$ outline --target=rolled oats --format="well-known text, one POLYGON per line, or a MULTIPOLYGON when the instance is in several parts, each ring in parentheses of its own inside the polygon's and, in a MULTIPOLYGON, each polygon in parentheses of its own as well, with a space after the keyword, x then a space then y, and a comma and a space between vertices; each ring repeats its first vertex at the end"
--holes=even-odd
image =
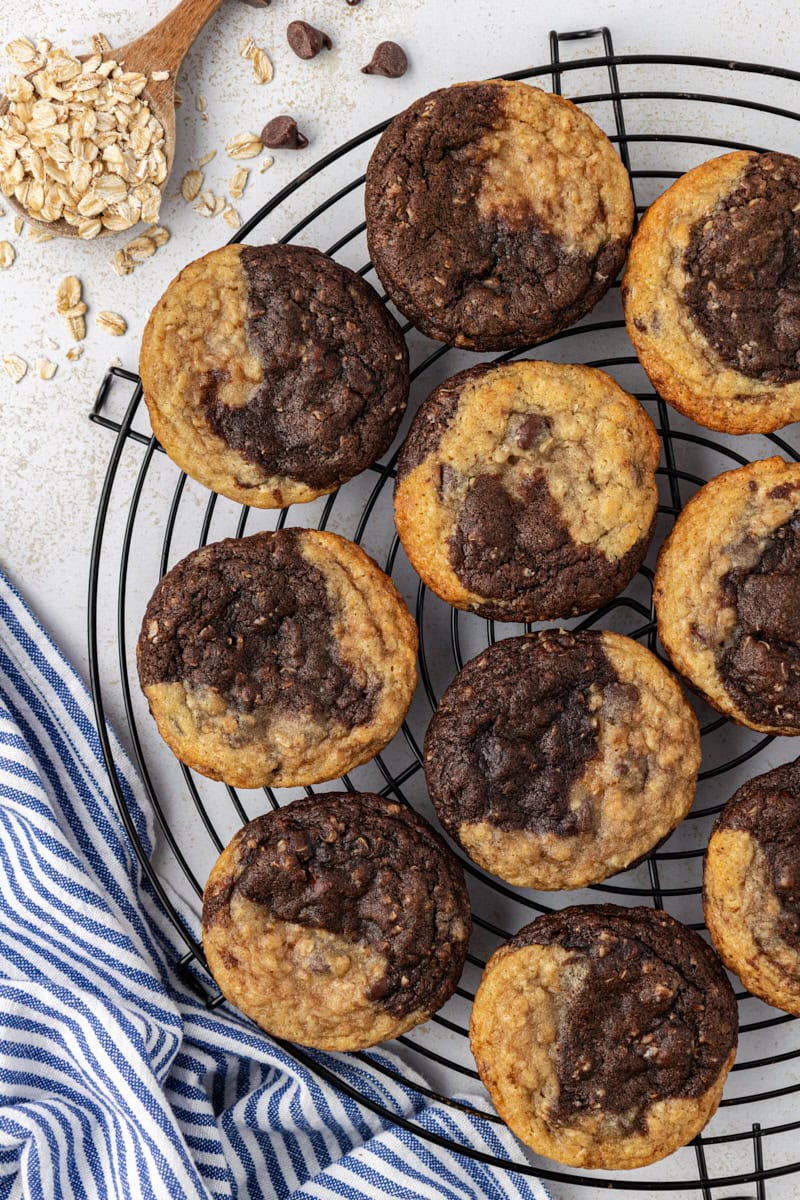
POLYGON ((240 39, 239 44, 239 52, 240 56, 247 60, 252 59, 258 47, 252 37, 247 36, 240 39))
POLYGON ((82 287, 80 279, 76 276, 70 275, 63 278, 58 286, 56 296, 56 311, 63 316, 81 302, 82 294, 82 287))
POLYGON ((156 71, 151 73, 151 79, 155 82, 159 82, 168 80, 170 76, 169 71, 163 70, 161 71, 156 71))
POLYGON ((16 383, 20 382, 27 372, 28 368, 26 361, 16 354, 3 355, 3 366, 8 376, 16 383))
POLYGON ((260 84, 268 83, 274 78, 274 72, 273 65, 268 55, 263 49, 257 48, 252 57, 253 67, 257 82, 260 84))
POLYGON ((68 331, 75 342, 85 340, 86 330, 85 317, 82 315, 74 315, 66 318, 68 331))
POLYGON ((229 185, 229 191, 232 198, 237 200, 241 198, 244 192, 250 172, 248 168, 238 167, 231 178, 229 185))
POLYGON ((203 178, 203 173, 198 170, 189 170, 184 176, 181 185, 181 194, 183 198, 187 203, 193 201, 198 195, 202 186, 203 178))
POLYGON ((0 270, 9 268, 13 263, 15 259, 15 251, 11 243, 3 240, 0 244, 0 270))
POLYGON ((263 173, 267 170, 274 165, 274 158, 270 156, 266 156, 261 163, 259 167, 259 173, 263 173))
POLYGON ((66 351, 66 357, 68 360, 73 362, 78 360, 82 356, 84 348, 83 346, 75 346, 66 351))
POLYGON ((247 132, 235 135, 226 145, 226 152, 232 159, 249 158, 256 157, 263 148, 261 140, 257 135, 247 132))
POLYGON ((217 153, 216 149, 210 151, 202 157, 199 161, 199 166, 202 167, 206 165, 213 160, 217 153))
POLYGON ((127 330, 127 322, 120 314, 105 310, 98 313, 96 320, 99 327, 104 331, 114 336, 123 336, 127 330))
POLYGON ((241 221, 238 213, 229 203, 225 208, 222 214, 223 220, 232 228, 237 229, 241 226, 241 221))
POLYGON ((37 373, 40 379, 45 380, 52 379, 57 370, 57 364, 45 358, 41 358, 37 360, 36 367, 37 373))
POLYGON ((83 239, 96 237, 103 229, 124 230, 141 220, 157 221, 161 197, 160 187, 167 175, 164 129, 142 95, 148 80, 142 72, 124 71, 122 64, 104 56, 111 52, 106 39, 98 34, 91 40, 95 53, 84 61, 43 41, 37 48, 26 39, 16 39, 6 49, 23 74, 12 76, 7 83, 8 110, 0 119, 0 186, 6 195, 15 197, 36 220, 49 224, 61 219, 74 226, 83 239))

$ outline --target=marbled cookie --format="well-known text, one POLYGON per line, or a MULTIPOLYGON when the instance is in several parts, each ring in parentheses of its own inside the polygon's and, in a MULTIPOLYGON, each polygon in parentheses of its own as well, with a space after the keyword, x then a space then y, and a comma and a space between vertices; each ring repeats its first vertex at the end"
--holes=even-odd
POLYGON ((497 642, 468 663, 443 695, 424 742, 424 766, 429 793, 443 826, 483 868, 516 885, 545 890, 583 887, 627 868, 665 838, 687 814, 693 802, 701 753, 697 721, 674 678, 649 651, 630 639, 611 632, 548 630, 497 642))
POLYGON ((800 159, 787 154, 738 151, 711 160, 682 176, 651 206, 641 222, 632 244, 622 291, 628 332, 641 362, 659 394, 681 412, 708 428, 733 433, 768 432, 800 419, 800 159))
POLYGON ((767 733, 800 735, 800 465, 774 456, 720 475, 698 490, 679 516, 659 555, 654 590, 660 638, 676 667, 710 704, 739 723, 767 733))
POLYGON ((449 603, 501 621, 537 621, 589 612, 622 592, 642 563, 650 543, 658 502, 655 474, 660 451, 656 430, 640 404, 601 370, 530 360, 494 366, 481 365, 459 373, 438 386, 417 412, 398 459, 395 504, 396 527, 410 561, 428 587, 449 603))
POLYGON ((453 993, 463 968, 471 925, 469 901, 460 864, 429 825, 415 812, 378 795, 348 793, 313 795, 251 821, 238 832, 211 871, 203 902, 203 944, 211 971, 225 996, 269 1033, 306 1045, 331 1050, 356 1050, 397 1036, 429 1018, 453 993))
POLYGON ((304 529, 284 529, 211 544, 184 557, 159 583, 146 609, 137 651, 140 681, 161 734, 180 760, 209 777, 242 787, 302 785, 335 778, 376 755, 397 732, 410 704, 416 681, 417 628, 392 582, 357 545, 333 533, 304 529))
POLYGON ((589 117, 569 101, 519 82, 491 80, 443 88, 418 100, 389 124, 371 157, 366 176, 366 213, 369 250, 379 277, 396 306, 427 336, 476 351, 510 348, 542 341, 587 313, 611 285, 624 260, 635 214, 627 172, 606 136, 589 117))
POLYGON ((144 331, 139 368, 153 431, 171 458, 195 480, 231 499, 257 507, 272 508, 309 500, 332 490, 366 468, 388 448, 402 419, 408 396, 408 354, 399 326, 364 279, 315 249, 283 244, 259 246, 233 245, 215 251, 186 266, 157 303, 144 331))
POLYGON ((707 928, 719 955, 752 994, 787 1012, 800 1016, 800 759, 778 767, 743 784, 719 815, 709 842, 704 869, 704 905, 707 928))
POLYGON ((573 907, 538 918, 500 948, 488 963, 474 1002, 470 1032, 477 1067, 498 1111, 515 1134, 538 1153, 570 1166, 616 1170, 638 1167, 659 1160, 690 1141, 702 1129, 718 1107, 726 1077, 735 1057, 738 1024, 735 996, 717 957, 697 934, 660 910, 603 905, 573 907))

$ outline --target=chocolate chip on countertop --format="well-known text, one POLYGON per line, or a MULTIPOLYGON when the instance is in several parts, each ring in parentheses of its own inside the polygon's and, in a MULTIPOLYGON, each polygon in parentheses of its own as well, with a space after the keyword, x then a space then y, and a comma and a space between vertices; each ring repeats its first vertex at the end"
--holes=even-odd
POLYGON ((408 68, 408 61, 405 52, 398 44, 391 41, 380 42, 376 48, 369 64, 362 69, 362 73, 385 76, 391 78, 398 78, 404 75, 408 68))
POLYGON ((308 146, 308 140, 298 129, 296 121, 288 115, 280 115, 267 122, 261 133, 261 140, 265 147, 272 149, 286 148, 293 149, 300 149, 308 146))
POLYGON ((331 39, 327 34, 302 20, 294 20, 287 26, 287 40, 290 47, 300 59, 312 59, 324 48, 330 49, 332 45, 331 39))

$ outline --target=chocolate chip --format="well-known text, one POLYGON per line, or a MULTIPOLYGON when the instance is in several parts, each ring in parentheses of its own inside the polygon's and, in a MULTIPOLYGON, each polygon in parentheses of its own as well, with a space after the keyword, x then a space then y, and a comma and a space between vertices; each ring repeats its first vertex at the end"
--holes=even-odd
POLYGON ((265 147, 272 149, 286 148, 293 149, 300 149, 308 146, 308 140, 298 129, 296 121, 288 115, 281 115, 269 121, 264 127, 261 133, 261 140, 265 147))
POLYGON ((306 22, 301 20, 294 20, 287 26, 287 40, 290 47, 298 57, 305 60, 314 58, 323 48, 332 48, 331 38, 325 33, 306 22))
POLYGON ((408 68, 408 61, 405 52, 398 44, 391 41, 380 42, 376 48, 369 64, 362 69, 362 73, 385 76, 391 78, 398 78, 404 75, 408 68))

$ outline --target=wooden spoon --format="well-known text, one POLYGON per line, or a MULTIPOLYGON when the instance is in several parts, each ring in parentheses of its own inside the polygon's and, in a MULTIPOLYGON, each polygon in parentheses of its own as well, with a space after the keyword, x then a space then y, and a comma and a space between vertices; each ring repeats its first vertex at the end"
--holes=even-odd
MULTIPOLYGON (((158 24, 144 35, 122 47, 110 50, 104 57, 124 65, 125 71, 135 71, 148 76, 148 85, 141 94, 141 99, 146 102, 164 129, 164 152, 168 173, 159 187, 163 194, 173 163, 175 151, 175 81, 184 59, 200 31, 221 4, 223 0, 180 0, 176 7, 158 24), (169 72, 166 80, 152 81, 152 72, 169 72)), ((34 218, 13 195, 6 199, 25 221, 37 229, 59 236, 79 237, 77 228, 62 219, 49 223, 34 218)), ((9 100, 4 95, 0 100, 0 116, 8 112, 9 100)), ((98 237, 115 231, 103 229, 98 237)), ((79 56, 83 62, 90 55, 79 56)))

